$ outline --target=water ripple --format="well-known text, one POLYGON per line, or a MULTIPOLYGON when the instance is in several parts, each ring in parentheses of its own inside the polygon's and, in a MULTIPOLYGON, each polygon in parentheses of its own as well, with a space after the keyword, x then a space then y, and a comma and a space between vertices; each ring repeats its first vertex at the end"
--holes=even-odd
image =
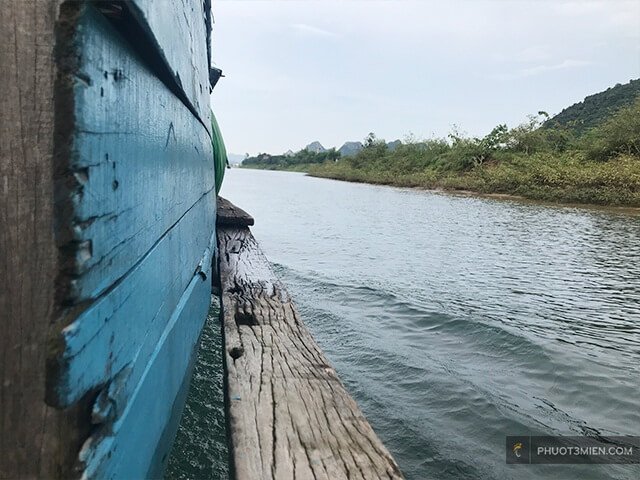
POLYGON ((393 453, 409 479, 506 478, 640 478, 639 466, 540 466, 515 470, 504 463, 504 436, 511 434, 638 434, 640 430, 640 250, 640 216, 614 210, 561 207, 329 181, 285 173, 231 170, 222 193, 256 217, 254 232, 297 302, 305 321, 384 442, 393 453))

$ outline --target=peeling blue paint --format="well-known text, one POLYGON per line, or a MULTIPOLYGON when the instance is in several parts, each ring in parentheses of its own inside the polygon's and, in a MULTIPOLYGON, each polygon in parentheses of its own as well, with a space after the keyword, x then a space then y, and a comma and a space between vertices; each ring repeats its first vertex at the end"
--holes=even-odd
POLYGON ((75 216, 74 242, 81 246, 77 251, 76 271, 79 278, 72 294, 76 302, 99 296, 129 269, 179 217, 202 196, 211 191, 215 185, 213 154, 208 130, 165 86, 133 51, 127 43, 100 14, 89 8, 78 30, 77 43, 83 46, 80 67, 91 82, 75 80, 75 119, 77 126, 72 148, 74 176, 82 178, 80 186, 73 197, 75 216), (112 75, 103 76, 103 72, 115 69, 122 72, 128 81, 118 83, 112 75), (166 142, 169 128, 172 132, 172 142, 166 142))
POLYGON ((178 394, 186 372, 193 361, 199 337, 210 301, 210 284, 202 280, 200 276, 194 276, 149 359, 143 374, 134 391, 128 396, 125 409, 119 419, 106 429, 109 433, 98 432, 89 439, 81 451, 81 458, 86 466, 84 475, 88 478, 112 479, 133 478, 145 478, 147 471, 152 468, 151 460, 158 445, 151 441, 160 437, 165 425, 169 422, 174 400, 178 394))
POLYGON ((80 6, 71 56, 80 60, 70 79, 74 99, 68 180, 70 186, 63 200, 69 203, 69 216, 59 220, 58 231, 70 291, 64 291, 65 319, 69 322, 57 336, 48 379, 47 402, 58 409, 79 405, 80 399, 94 398, 86 413, 92 424, 91 432, 78 454, 83 478, 143 478, 150 472, 162 472, 163 458, 173 439, 198 341, 210 303, 212 258, 215 247, 215 175, 209 123, 208 88, 203 92, 201 82, 208 82, 203 4, 200 0, 181 0, 164 9, 146 0, 136 0, 126 3, 171 69, 178 72, 184 92, 177 94, 120 31, 89 1, 80 6), (185 15, 174 15, 177 8, 185 15))

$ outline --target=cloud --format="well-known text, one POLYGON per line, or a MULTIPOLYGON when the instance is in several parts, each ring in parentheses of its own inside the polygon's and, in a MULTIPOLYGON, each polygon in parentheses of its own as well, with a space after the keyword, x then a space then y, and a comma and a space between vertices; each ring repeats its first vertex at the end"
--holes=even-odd
POLYGON ((545 65, 541 65, 524 69, 519 72, 522 77, 537 75, 548 72, 567 69, 587 66, 592 64, 592 62, 581 60, 575 60, 569 59, 557 64, 545 65))
POLYGON ((524 63, 538 63, 548 61, 552 58, 551 48, 547 45, 534 45, 529 47, 511 52, 505 51, 496 51, 491 53, 488 57, 492 60, 499 63, 509 63, 513 62, 524 63))
POLYGON ((483 135, 498 123, 517 124, 526 114, 540 110, 556 111, 619 82, 638 77, 640 62, 637 22, 640 18, 640 1, 600 0, 507 0, 269 1, 214 1, 213 59, 225 70, 226 78, 214 89, 212 101, 230 151, 282 151, 317 140, 336 146, 348 139, 360 138, 373 129, 381 138, 401 138, 405 132, 447 134, 451 123, 459 123, 473 135, 483 135))
POLYGON ((297 23, 290 26, 299 33, 306 35, 320 37, 331 38, 335 38, 339 36, 338 34, 321 28, 301 23, 297 23))
POLYGON ((602 28, 620 35, 628 37, 637 38, 640 34, 639 22, 640 16, 640 3, 636 0, 574 0, 557 2, 552 5, 554 14, 576 21, 587 19, 592 21, 597 20, 596 28, 602 28))
POLYGON ((551 56, 550 49, 548 46, 536 45, 524 49, 517 53, 515 57, 518 61, 527 63, 532 62, 536 62, 548 60, 551 56))
POLYGON ((582 60, 568 59, 559 63, 549 64, 544 64, 532 67, 521 69, 516 72, 508 73, 501 73, 490 75, 489 78, 500 80, 512 80, 520 78, 524 78, 544 74, 550 72, 563 70, 583 67, 593 65, 593 62, 582 60))

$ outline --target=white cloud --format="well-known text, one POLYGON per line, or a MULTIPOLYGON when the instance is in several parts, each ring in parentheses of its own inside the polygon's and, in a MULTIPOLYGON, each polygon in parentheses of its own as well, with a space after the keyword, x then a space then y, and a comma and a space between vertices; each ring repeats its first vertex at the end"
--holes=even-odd
POLYGON ((578 60, 568 59, 556 64, 539 65, 537 66, 524 69, 519 72, 520 76, 524 77, 527 76, 537 75, 553 71, 582 67, 592 65, 592 62, 583 60, 578 60))
POLYGON ((362 138, 371 130, 383 138, 400 138, 407 133, 444 135, 455 122, 474 135, 483 135, 498 123, 517 124, 529 113, 541 110, 555 112, 591 94, 640 76, 639 43, 640 1, 596 0, 533 0, 313 1, 214 1, 213 58, 226 75, 213 92, 213 103, 230 151, 283 151, 318 139, 328 145, 338 145, 346 140, 362 138))
POLYGON ((610 31, 623 36, 637 38, 640 34, 640 3, 636 0, 579 0, 557 2, 553 6, 556 13, 573 21, 588 21, 593 23, 593 27, 610 31))
POLYGON ((594 62, 583 60, 568 59, 558 63, 543 64, 518 70, 514 72, 504 73, 497 73, 488 75, 488 78, 505 81, 508 80, 513 80, 545 74, 551 72, 577 68, 593 65, 594 62))
POLYGON ((339 36, 338 34, 321 28, 301 23, 297 23, 290 26, 299 33, 312 36, 327 37, 334 38, 339 36))
POLYGON ((543 61, 547 60, 551 58, 551 54, 549 46, 537 45, 532 46, 522 50, 515 55, 515 60, 526 63, 543 61))

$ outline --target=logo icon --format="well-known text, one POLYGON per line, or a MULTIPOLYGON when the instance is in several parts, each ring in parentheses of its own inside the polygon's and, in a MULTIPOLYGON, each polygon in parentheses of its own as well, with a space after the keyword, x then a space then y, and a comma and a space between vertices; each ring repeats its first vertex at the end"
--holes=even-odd
POLYGON ((521 458, 521 452, 523 448, 523 444, 521 442, 517 442, 513 445, 512 450, 514 454, 517 458, 521 458))
POLYGON ((507 436, 505 444, 506 462, 508 464, 530 464, 530 440, 528 436, 507 436))

